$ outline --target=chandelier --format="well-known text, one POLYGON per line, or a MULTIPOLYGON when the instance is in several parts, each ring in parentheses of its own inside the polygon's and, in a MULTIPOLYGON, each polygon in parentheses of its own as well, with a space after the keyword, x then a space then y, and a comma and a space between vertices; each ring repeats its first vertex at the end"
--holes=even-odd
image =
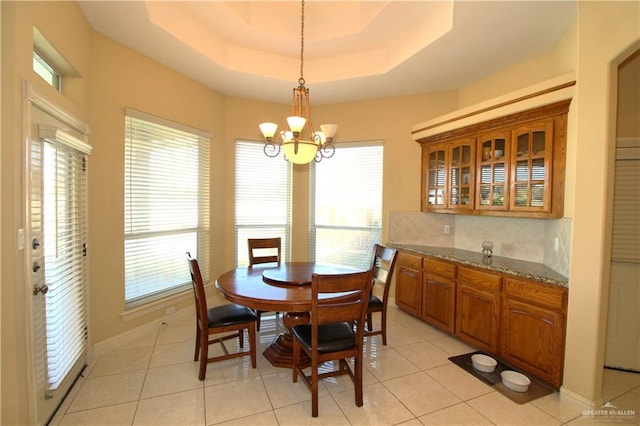
POLYGON ((315 131, 311 119, 310 110, 309 89, 305 87, 305 80, 303 76, 304 32, 304 11, 305 1, 302 0, 301 17, 301 27, 300 76, 297 87, 293 89, 293 93, 291 113, 287 120, 290 130, 277 132, 278 125, 274 123, 261 123, 259 127, 265 139, 264 152, 268 157, 277 157, 282 149, 287 160, 295 164, 307 164, 314 160, 318 162, 325 158, 331 158, 335 152, 335 148, 332 143, 337 129, 337 124, 325 124, 320 126, 321 131, 315 131))

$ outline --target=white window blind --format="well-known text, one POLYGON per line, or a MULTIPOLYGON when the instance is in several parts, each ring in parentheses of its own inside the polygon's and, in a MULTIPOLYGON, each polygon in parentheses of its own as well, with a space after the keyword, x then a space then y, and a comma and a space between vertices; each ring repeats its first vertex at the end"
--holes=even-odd
POLYGON ((615 173, 614 196, 613 231, 612 244, 612 261, 619 262, 640 263, 640 148, 630 148, 622 149, 618 148, 615 173))
POLYGON ((311 180, 311 226, 310 251, 312 259, 319 262, 341 264, 365 269, 370 266, 373 243, 379 243, 381 238, 382 202, 383 147, 381 141, 355 144, 336 144, 336 151, 334 156, 317 163, 312 167, 311 180))
POLYGON ((204 279, 208 280, 209 236, 209 135, 204 132, 139 112, 127 109, 125 120, 126 133, 125 142, 125 304, 130 307, 190 288, 190 277, 185 258, 187 250, 199 260, 204 279))
MULTIPOLYGON (((87 155, 90 151, 90 147, 72 136, 49 126, 40 126, 41 139, 34 139, 30 147, 30 167, 31 183, 30 218, 35 240, 41 240, 44 283, 48 288, 44 296, 44 321, 46 353, 45 375, 47 393, 55 392, 86 351, 87 330, 86 315, 86 289, 88 281, 86 242, 87 236, 87 155)), ((42 281, 36 279, 34 286, 42 285, 42 281)), ((40 264, 40 260, 36 257, 33 262, 40 264)))
POLYGON ((282 237, 281 255, 284 260, 289 259, 290 236, 291 230, 291 189, 292 169, 291 164, 280 157, 274 158, 267 157, 263 151, 263 143, 238 140, 236 144, 235 185, 235 217, 236 265, 241 266, 248 265, 247 238, 259 238, 282 237))

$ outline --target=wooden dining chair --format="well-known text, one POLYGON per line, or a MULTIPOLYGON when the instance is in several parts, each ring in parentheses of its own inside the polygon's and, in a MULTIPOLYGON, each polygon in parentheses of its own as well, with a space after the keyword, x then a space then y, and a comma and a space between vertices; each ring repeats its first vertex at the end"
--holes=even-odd
MULTIPOLYGON (((254 267, 252 266, 272 263, 280 267, 281 259, 281 237, 276 237, 272 238, 249 238, 248 241, 249 267, 254 267)), ((260 331, 261 320, 261 316, 264 311, 256 310, 257 320, 257 331, 260 331)))
POLYGON ((312 291, 311 324, 297 324, 292 327, 293 343, 293 382, 297 382, 298 374, 302 377, 306 385, 310 388, 312 396, 312 417, 318 417, 318 387, 320 379, 348 374, 355 386, 355 402, 358 407, 363 406, 363 350, 364 322, 367 310, 367 302, 372 283, 371 271, 343 274, 313 274, 311 286, 312 291), (300 363, 301 351, 305 352, 311 360, 311 374, 306 375, 300 363), (320 372, 319 368, 327 361, 337 361, 338 365, 329 371, 320 372), (353 367, 347 362, 350 357, 354 359, 353 367), (327 293, 339 293, 328 297, 327 293))
POLYGON ((366 322, 365 336, 382 335, 383 345, 387 345, 387 312, 388 298, 394 269, 397 256, 397 251, 394 249, 375 244, 371 267, 374 284, 369 298, 366 322), (374 330, 373 323, 373 313, 381 312, 381 328, 374 330), (378 289, 378 295, 374 294, 378 289))
POLYGON ((206 294, 198 262, 187 252, 187 259, 191 276, 195 299, 197 326, 194 361, 200 361, 199 380, 205 380, 207 363, 250 355, 252 368, 256 368, 256 327, 257 317, 251 309, 235 304, 228 304, 207 308, 206 294), (208 357, 209 344, 219 343, 223 349, 224 355, 208 357), (227 349, 223 341, 238 338, 240 351, 231 353, 227 349), (249 350, 244 352, 244 330, 248 330, 249 350), (231 334, 226 334, 216 337, 211 336, 229 332, 235 332, 231 334))

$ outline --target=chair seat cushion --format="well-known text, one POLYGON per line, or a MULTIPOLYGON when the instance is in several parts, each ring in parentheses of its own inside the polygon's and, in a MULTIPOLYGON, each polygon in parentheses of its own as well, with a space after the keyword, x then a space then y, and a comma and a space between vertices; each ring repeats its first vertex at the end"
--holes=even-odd
MULTIPOLYGON (((318 327, 318 352, 332 352, 350 349, 355 346, 356 336, 352 326, 348 323, 344 322, 343 323, 321 324, 318 327)), ((294 335, 300 342, 304 346, 308 349, 311 349, 312 343, 312 329, 311 324, 299 324, 291 328, 294 335)))
POLYGON ((372 294, 369 299, 368 305, 368 309, 377 308, 382 308, 383 306, 383 302, 376 296, 372 294))
POLYGON ((228 304, 214 307, 208 309, 208 323, 209 327, 217 327, 243 323, 254 321, 257 321, 257 317, 253 311, 246 307, 235 304, 228 304))

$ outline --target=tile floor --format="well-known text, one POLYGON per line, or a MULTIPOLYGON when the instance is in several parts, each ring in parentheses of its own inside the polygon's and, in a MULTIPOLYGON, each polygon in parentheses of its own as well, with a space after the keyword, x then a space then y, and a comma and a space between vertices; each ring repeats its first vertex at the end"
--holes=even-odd
POLYGON ((387 347, 382 345, 380 336, 368 338, 365 350, 364 407, 355 407, 352 383, 346 376, 325 380, 321 386, 318 418, 311 418, 310 393, 303 383, 291 383, 291 371, 274 367, 260 355, 262 351, 283 328, 274 316, 264 316, 259 339, 258 368, 252 369, 247 358, 209 364, 205 382, 197 380, 197 363, 193 362, 195 319, 185 313, 174 314, 155 332, 113 351, 103 354, 86 369, 52 420, 51 425, 295 425, 314 424, 337 425, 574 425, 640 424, 640 375, 605 370, 604 397, 621 410, 635 410, 636 415, 605 418, 601 416, 587 417, 578 409, 563 405, 556 393, 519 406, 447 360, 449 356, 471 352, 472 348, 389 305, 389 341, 387 347))

